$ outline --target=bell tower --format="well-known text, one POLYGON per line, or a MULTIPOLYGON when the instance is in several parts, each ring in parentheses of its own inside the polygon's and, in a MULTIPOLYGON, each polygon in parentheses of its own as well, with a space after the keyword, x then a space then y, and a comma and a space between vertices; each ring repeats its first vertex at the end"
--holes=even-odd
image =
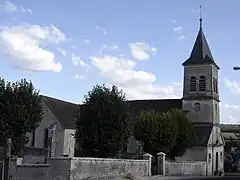
POLYGON ((188 117, 195 123, 206 124, 212 125, 220 123, 219 100, 218 74, 219 68, 215 62, 209 47, 203 31, 202 23, 202 19, 200 16, 200 25, 198 34, 191 53, 189 58, 182 64, 184 66, 183 99, 183 110, 188 112, 188 117))

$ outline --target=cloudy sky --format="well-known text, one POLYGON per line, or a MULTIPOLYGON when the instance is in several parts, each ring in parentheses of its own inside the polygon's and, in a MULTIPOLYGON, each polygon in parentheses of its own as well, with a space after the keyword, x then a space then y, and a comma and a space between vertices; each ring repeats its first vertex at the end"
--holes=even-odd
POLYGON ((97 84, 114 84, 123 89, 129 99, 182 98, 182 90, 183 69, 181 65, 189 56, 199 28, 199 4, 203 5, 203 21, 204 31, 216 62, 220 67, 221 123, 238 123, 240 115, 240 72, 232 71, 233 65, 240 65, 240 20, 239 1, 214 0, 210 1, 206 0, 187 0, 183 1, 169 0, 117 0, 89 0, 85 1, 75 0, 68 1, 60 0, 43 0, 39 1, 27 0, 16 0, 8 1, 0 0, 0 76, 7 80, 14 81, 24 78, 32 80, 35 86, 43 94, 78 103, 82 101, 87 91, 97 84))

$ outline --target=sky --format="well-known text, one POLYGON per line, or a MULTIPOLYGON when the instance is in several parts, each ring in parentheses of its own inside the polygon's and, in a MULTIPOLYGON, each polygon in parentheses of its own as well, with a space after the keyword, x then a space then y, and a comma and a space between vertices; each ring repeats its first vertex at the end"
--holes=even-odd
POLYGON ((8 1, 0 0, 0 76, 9 81, 15 81, 25 78, 32 81, 35 87, 42 94, 72 102, 81 103, 87 93, 96 84, 116 85, 125 92, 128 99, 149 99, 182 98, 183 69, 182 64, 189 56, 199 29, 199 5, 202 4, 203 29, 215 61, 220 67, 219 73, 221 109, 221 123, 238 123, 240 115, 240 72, 232 70, 233 66, 240 65, 240 29, 239 12, 240 1, 212 0, 188 0, 184 1, 168 0, 123 0, 119 1, 109 0, 73 0, 69 1, 59 0, 43 0, 39 1, 27 0, 16 0, 8 1))

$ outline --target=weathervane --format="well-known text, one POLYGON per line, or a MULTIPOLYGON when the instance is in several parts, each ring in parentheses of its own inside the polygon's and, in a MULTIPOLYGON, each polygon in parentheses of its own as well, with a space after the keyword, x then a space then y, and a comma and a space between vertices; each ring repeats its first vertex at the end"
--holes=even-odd
POLYGON ((200 8, 199 14, 200 12, 200 19, 199 17, 200 25, 201 30, 202 28, 202 6, 200 4, 199 8, 200 8))

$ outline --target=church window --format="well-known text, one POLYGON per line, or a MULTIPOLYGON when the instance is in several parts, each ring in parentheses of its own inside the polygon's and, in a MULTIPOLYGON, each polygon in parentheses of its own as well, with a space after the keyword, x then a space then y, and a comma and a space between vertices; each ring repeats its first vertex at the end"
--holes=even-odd
POLYGON ((211 152, 210 154, 209 152, 208 157, 209 162, 211 162, 211 152))
POLYGON ((215 93, 218 93, 218 82, 216 78, 213 78, 213 89, 215 93))
POLYGON ((45 129, 44 140, 44 148, 47 148, 48 146, 48 140, 49 132, 48 128, 45 129))
POLYGON ((199 83, 199 91, 206 91, 206 80, 205 76, 200 76, 199 83))
POLYGON ((197 81, 195 76, 192 76, 190 79, 190 92, 196 92, 197 88, 196 90, 197 81))
POLYGON ((215 104, 215 109, 216 119, 218 119, 218 106, 219 105, 215 104))

